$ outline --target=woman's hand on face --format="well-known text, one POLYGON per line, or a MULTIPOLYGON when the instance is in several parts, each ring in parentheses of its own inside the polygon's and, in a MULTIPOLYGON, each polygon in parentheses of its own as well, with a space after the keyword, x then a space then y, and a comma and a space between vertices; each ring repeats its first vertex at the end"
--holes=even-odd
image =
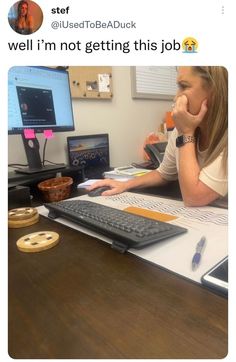
POLYGON ((103 192, 102 195, 103 196, 109 196, 121 193, 127 190, 127 183, 110 179, 103 179, 105 180, 100 180, 94 183, 89 187, 87 189, 88 192, 101 187, 106 186, 110 188, 109 190, 103 192))
POLYGON ((194 135, 195 130, 199 126, 203 119, 207 111, 207 99, 203 100, 199 113, 195 115, 190 113, 188 110, 188 99, 185 94, 180 96, 176 98, 174 109, 173 107, 172 116, 174 120, 175 124, 175 125, 179 133, 189 135, 194 135))

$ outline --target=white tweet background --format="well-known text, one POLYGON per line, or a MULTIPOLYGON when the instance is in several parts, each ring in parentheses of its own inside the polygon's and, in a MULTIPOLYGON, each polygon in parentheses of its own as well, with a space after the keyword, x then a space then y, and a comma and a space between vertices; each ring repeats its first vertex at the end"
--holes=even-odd
POLYGON ((229 227, 230 281, 229 316, 229 353, 227 359, 233 360, 235 356, 235 319, 235 270, 234 265, 236 260, 235 235, 235 178, 235 154, 236 118, 235 105, 236 92, 235 81, 236 77, 234 55, 233 56, 234 42, 232 28, 235 28, 234 23, 232 1, 206 0, 193 1, 189 0, 166 0, 162 1, 148 0, 141 2, 122 0, 117 1, 105 0, 96 1, 62 0, 37 0, 44 14, 43 24, 37 32, 29 36, 23 36, 15 33, 8 24, 8 12, 14 1, 2 1, 0 6, 1 20, 1 86, 1 186, 1 228, 2 232, 1 243, 1 321, 1 359, 10 359, 7 352, 7 191, 7 72, 12 65, 126 65, 221 65, 227 67, 229 74, 229 144, 230 148, 229 169, 229 193, 230 223, 229 227), (140 40, 160 43, 164 40, 171 43, 173 39, 181 43, 183 39, 190 36, 197 38, 199 45, 198 52, 194 54, 185 54, 181 51, 167 51, 162 54, 158 51, 132 51, 127 55, 119 51, 97 51, 87 55, 84 51, 59 51, 60 42, 75 42, 79 41, 83 44, 89 41, 98 42, 112 40, 122 42, 140 40), (50 25, 54 21, 68 21, 72 22, 93 21, 99 20, 105 22, 117 20, 121 22, 127 22, 132 21, 136 23, 136 29, 64 29, 53 30, 50 25), (16 42, 25 42, 28 39, 33 39, 34 51, 10 51, 7 43, 16 42), (37 44, 43 41, 56 43, 57 50, 53 51, 37 50, 37 44), (69 14, 52 14, 50 9, 58 7, 65 8, 69 6, 69 14))

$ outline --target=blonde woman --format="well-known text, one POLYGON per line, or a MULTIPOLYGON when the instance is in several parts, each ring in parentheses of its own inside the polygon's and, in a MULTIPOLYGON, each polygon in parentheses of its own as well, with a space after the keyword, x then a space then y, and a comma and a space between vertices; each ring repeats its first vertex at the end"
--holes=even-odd
POLYGON ((27 1, 23 1, 25 0, 21 1, 20 1, 17 8, 17 17, 14 23, 14 30, 18 33, 25 35, 31 34, 33 31, 33 18, 30 14, 29 16, 28 8, 28 4, 27 1))
POLYGON ((175 98, 172 115, 174 119, 176 128, 173 131, 168 143, 163 161, 158 169, 140 177, 125 182, 121 182, 113 180, 101 180, 92 185, 89 190, 102 186, 109 186, 110 190, 103 192, 102 195, 112 195, 126 191, 132 188, 140 188, 165 184, 169 181, 178 179, 180 186, 183 200, 186 206, 202 206, 210 204, 217 200, 227 197, 227 164, 228 118, 228 82, 227 71, 224 67, 205 66, 196 66, 192 67, 179 67, 177 77, 178 91, 175 98))

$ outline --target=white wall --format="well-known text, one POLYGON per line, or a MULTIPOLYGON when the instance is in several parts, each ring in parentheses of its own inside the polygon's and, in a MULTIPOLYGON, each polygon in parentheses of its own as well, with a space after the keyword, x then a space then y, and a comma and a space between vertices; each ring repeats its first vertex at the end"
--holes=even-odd
MULTIPOLYGON (((96 100, 74 99, 73 104, 74 116, 76 128, 74 132, 56 133, 54 138, 48 142, 46 152, 46 159, 55 162, 67 162, 67 157, 66 140, 67 136, 83 134, 108 133, 110 140, 110 151, 111 165, 116 166, 127 165, 134 161, 138 161, 142 160, 142 151, 144 139, 149 133, 157 130, 158 126, 162 121, 166 111, 171 109, 171 102, 168 101, 131 99, 131 90, 130 67, 112 67, 113 81, 113 100, 96 100)), ((9 156, 8 163, 26 163, 21 136, 17 135, 8 137, 8 146, 9 156)), ((43 143, 42 134, 38 136, 41 146, 43 143)))

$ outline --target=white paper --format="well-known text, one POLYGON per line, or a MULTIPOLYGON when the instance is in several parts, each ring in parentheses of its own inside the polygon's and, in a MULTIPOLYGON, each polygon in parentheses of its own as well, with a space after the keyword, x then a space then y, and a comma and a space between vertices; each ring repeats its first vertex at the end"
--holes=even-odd
MULTIPOLYGON (((228 214, 228 210, 211 207, 206 207, 197 208, 186 208, 196 211, 197 218, 194 220, 193 214, 190 219, 186 216, 181 215, 170 223, 188 228, 188 232, 157 243, 139 250, 131 249, 128 252, 132 253, 145 260, 185 277, 198 283, 201 283, 201 276, 205 273, 212 267, 228 255, 228 225, 224 223, 220 224, 208 219, 199 220, 198 216, 200 211, 204 215, 205 213, 212 212, 216 219, 225 220, 228 214), (196 249, 196 245, 203 235, 206 237, 207 243, 199 267, 194 271, 192 271, 191 261, 196 249)), ((102 196, 94 197, 92 201, 104 205, 110 206, 121 210, 131 205, 133 206, 147 208, 148 203, 154 212, 154 204, 166 205, 167 209, 171 207, 178 209, 184 208, 183 201, 178 201, 145 195, 126 192, 122 194, 113 196, 102 196)), ((81 227, 74 223, 62 218, 58 218, 57 221, 70 227, 109 243, 113 243, 110 239, 90 230, 81 227)), ((40 214, 47 216, 48 212, 44 205, 38 208, 40 214)), ((86 195, 84 195, 73 199, 90 200, 92 199, 86 195)))
POLYGON ((86 188, 90 186, 94 183, 98 181, 100 181, 100 179, 88 179, 90 180, 86 180, 86 181, 81 183, 77 185, 77 188, 86 188))
POLYGON ((100 92, 108 92, 106 93, 110 92, 110 75, 108 74, 98 74, 99 93, 100 92))

